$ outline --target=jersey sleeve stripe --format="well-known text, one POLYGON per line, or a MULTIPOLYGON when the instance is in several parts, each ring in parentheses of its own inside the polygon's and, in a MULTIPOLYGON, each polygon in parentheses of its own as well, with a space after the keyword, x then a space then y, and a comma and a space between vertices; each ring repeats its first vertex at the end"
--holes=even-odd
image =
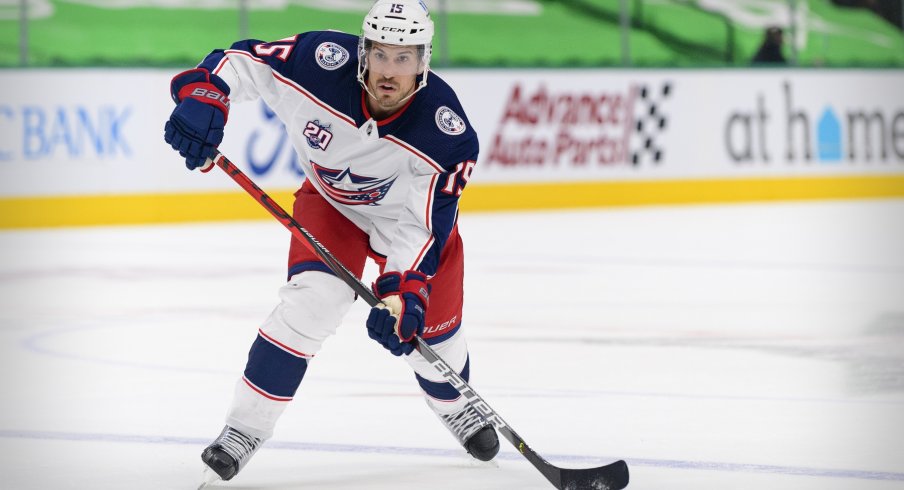
POLYGON ((428 192, 425 213, 425 225, 428 231, 433 232, 433 223, 432 218, 435 195, 435 191, 438 180, 439 174, 436 174, 432 176, 428 192))
POLYGON ((228 56, 223 56, 219 61, 212 71, 213 74, 219 74, 229 60, 228 56))
POLYGON ((432 211, 433 211, 434 196, 435 188, 437 184, 439 173, 432 176, 430 185, 428 190, 426 206, 425 205, 424 223, 425 227, 429 233, 430 238, 421 250, 410 269, 415 270, 421 263, 424 257, 432 247, 435 241, 433 233, 432 211))
MULTIPOLYGON (((319 106, 326 110, 332 114, 353 126, 357 126, 352 118, 333 108, 320 100, 296 83, 280 74, 279 72, 273 71, 273 76, 279 81, 287 85, 303 95, 319 106)), ((245 51, 239 50, 226 50, 226 54, 233 54, 245 56, 255 62, 269 66, 267 63, 245 51)))
POLYGON ((435 238, 431 234, 430 238, 420 252, 415 260, 409 269, 412 270, 416 270, 423 260, 424 257, 431 248, 435 242, 435 238))
POLYGON ((425 162, 437 171, 441 173, 445 171, 441 165, 426 155, 412 147, 403 141, 391 135, 386 135, 385 139, 394 143, 410 152, 425 162))

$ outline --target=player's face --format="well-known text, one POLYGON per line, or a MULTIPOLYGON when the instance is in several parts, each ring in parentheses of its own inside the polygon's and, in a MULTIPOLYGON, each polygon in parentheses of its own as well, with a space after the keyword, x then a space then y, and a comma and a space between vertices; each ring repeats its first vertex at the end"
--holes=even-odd
POLYGON ((386 116, 401 108, 403 99, 409 95, 415 89, 417 76, 421 69, 420 57, 416 46, 396 46, 377 43, 373 43, 367 54, 367 65, 368 69, 367 86, 375 97, 376 108, 379 116, 386 116))

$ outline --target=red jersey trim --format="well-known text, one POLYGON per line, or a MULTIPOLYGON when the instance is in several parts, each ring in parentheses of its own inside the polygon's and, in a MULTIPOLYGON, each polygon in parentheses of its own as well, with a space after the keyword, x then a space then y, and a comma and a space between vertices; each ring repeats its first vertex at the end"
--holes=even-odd
MULTIPOLYGON (((404 113, 414 100, 417 94, 411 96, 411 97, 405 105, 387 118, 380 120, 376 120, 378 127, 383 126, 392 122, 402 115, 404 113)), ((371 119, 372 117, 368 109, 366 102, 366 92, 362 87, 361 92, 361 102, 363 114, 365 115, 366 119, 371 119)))
POLYGON ((445 169, 431 158, 410 146, 405 142, 391 135, 387 135, 384 139, 385 139, 394 143, 410 152, 422 160, 435 169, 438 173, 444 173, 445 169))
POLYGON ((424 216, 425 221, 424 223, 427 230, 430 235, 430 238, 421 250, 415 260, 410 269, 415 270, 417 269, 426 254, 435 242, 435 237, 433 236, 432 217, 435 190, 438 179, 438 174, 432 175, 430 186, 429 186, 427 199, 424 216))

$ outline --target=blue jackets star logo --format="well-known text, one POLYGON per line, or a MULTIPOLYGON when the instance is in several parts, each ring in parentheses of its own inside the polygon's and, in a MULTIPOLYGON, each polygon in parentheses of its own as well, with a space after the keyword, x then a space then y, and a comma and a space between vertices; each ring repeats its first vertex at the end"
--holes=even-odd
POLYGON ((349 205, 378 205, 379 201, 383 199, 390 189, 397 177, 397 176, 382 179, 358 175, 351 172, 349 168, 338 170, 322 167, 311 161, 315 177, 327 195, 338 203, 349 205))

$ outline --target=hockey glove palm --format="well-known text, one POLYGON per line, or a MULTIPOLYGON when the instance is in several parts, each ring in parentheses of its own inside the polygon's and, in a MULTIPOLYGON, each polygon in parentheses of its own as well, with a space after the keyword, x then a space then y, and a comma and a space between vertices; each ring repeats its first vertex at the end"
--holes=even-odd
POLYGON ((416 271, 406 271, 405 273, 393 272, 384 273, 378 277, 373 286, 374 291, 383 303, 372 308, 366 323, 369 336, 396 356, 411 354, 415 347, 415 336, 423 334, 426 309, 428 303, 429 287, 426 283, 426 276, 416 271))
POLYGON ((222 141, 229 108, 229 87, 221 78, 200 67, 176 75, 171 82, 171 94, 177 105, 165 125, 164 139, 186 159, 186 166, 191 170, 203 166, 214 150, 222 141))

